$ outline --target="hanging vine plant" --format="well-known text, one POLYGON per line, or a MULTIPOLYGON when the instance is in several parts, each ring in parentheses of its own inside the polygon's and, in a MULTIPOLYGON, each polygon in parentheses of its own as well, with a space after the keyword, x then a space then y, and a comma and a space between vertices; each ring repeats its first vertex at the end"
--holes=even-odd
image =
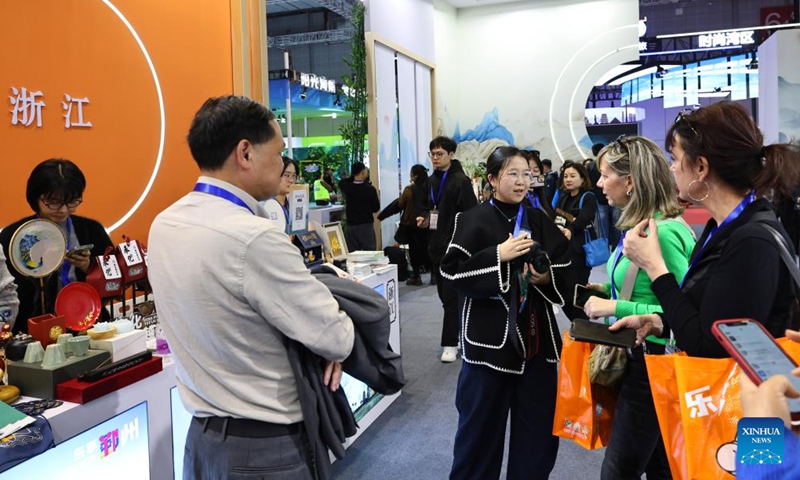
POLYGON ((351 48, 350 57, 342 60, 351 68, 351 75, 343 78, 343 83, 348 87, 349 91, 344 109, 352 114, 351 119, 340 127, 340 132, 349 152, 349 158, 348 165, 344 165, 349 173, 349 166, 356 162, 362 162, 364 158, 364 144, 367 133, 366 49, 364 26, 365 8, 362 2, 356 2, 353 6, 352 11, 353 17, 351 22, 354 32, 351 41, 351 48))

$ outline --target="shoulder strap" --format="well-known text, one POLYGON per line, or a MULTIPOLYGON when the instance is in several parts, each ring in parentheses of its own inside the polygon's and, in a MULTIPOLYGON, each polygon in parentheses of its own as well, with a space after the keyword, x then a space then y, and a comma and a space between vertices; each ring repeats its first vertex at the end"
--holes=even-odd
POLYGON ((771 226, 764 222, 757 222, 762 226, 774 237, 778 245, 782 260, 793 277, 794 278, 796 287, 800 285, 800 269, 785 245, 783 237, 771 226))
POLYGON ((584 199, 587 194, 591 194, 593 197, 594 195, 591 191, 587 191, 582 194, 581 197, 579 201, 579 207, 578 205, 579 210, 582 209, 584 199))
POLYGON ((685 226, 695 241, 697 240, 696 234, 689 224, 688 224, 682 216, 678 215, 678 216, 672 218, 668 218, 657 221, 657 223, 673 220, 685 226))
POLYGON ((620 292, 620 300, 630 300, 634 286, 635 280, 639 270, 639 267, 634 262, 630 262, 629 266, 626 272, 624 282, 622 288, 620 292))

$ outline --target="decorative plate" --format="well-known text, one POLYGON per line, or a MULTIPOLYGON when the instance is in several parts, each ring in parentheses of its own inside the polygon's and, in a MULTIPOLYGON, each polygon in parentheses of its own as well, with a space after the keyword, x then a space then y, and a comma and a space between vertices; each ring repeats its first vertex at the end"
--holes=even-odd
POLYGON ((59 269, 63 262, 66 251, 66 240, 62 231, 56 223, 45 219, 33 219, 20 226, 14 234, 11 240, 9 260, 16 270, 23 275, 36 278, 45 277, 59 269))
POLYGON ((55 302, 55 308, 57 315, 61 315, 65 316, 66 326, 75 331, 80 331, 88 329, 95 323, 99 316, 101 311, 101 300, 96 290, 86 282, 71 282, 60 290, 55 302))

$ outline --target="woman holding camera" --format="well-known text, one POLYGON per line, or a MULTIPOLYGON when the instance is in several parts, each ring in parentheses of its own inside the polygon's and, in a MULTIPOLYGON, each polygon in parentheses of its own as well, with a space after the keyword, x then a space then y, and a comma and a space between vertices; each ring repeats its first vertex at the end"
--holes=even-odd
MULTIPOLYGON (((646 219, 654 218, 659 222, 658 238, 668 270, 677 278, 682 279, 688 267, 690 254, 695 244, 693 233, 679 215, 682 211, 675 196, 675 185, 667 160, 659 147, 644 136, 621 137, 601 150, 598 155, 600 178, 597 184, 602 190, 610 205, 623 209, 617 226, 625 238, 627 231, 646 219)), ((646 342, 633 350, 627 361, 627 370, 621 382, 609 445, 606 450, 601 475, 602 479, 623 479, 640 478, 645 472, 649 480, 671 478, 670 468, 661 436, 643 354, 663 354, 667 340, 650 336, 646 342)), ((584 305, 584 311, 590 319, 662 312, 662 308, 650 288, 650 279, 623 255, 621 241, 606 266, 611 283, 588 285, 592 289, 600 292, 608 298, 590 297, 584 305)))
POLYGON ((567 294, 565 274, 569 266, 569 243, 543 211, 522 204, 531 183, 530 167, 515 147, 499 147, 487 158, 486 173, 494 194, 492 199, 456 216, 454 234, 441 263, 441 274, 459 293, 462 309, 461 342, 464 360, 459 377, 456 395, 459 423, 455 441, 451 479, 474 478, 490 479, 499 477, 503 456, 506 423, 510 412, 511 424, 508 464, 508 478, 547 478, 554 465, 559 441, 552 435, 557 383, 557 365, 561 344, 552 305, 563 305, 567 294))
POLYGON ((793 259, 794 253, 789 237, 775 216, 771 202, 764 195, 774 193, 785 195, 800 179, 800 148, 790 144, 763 145, 763 136, 745 108, 733 102, 719 102, 688 113, 681 112, 667 134, 666 147, 674 159, 671 168, 681 197, 707 209, 712 216, 693 250, 689 269, 682 281, 668 270, 658 238, 660 226, 652 219, 642 221, 625 236, 623 254, 645 271, 652 282, 651 288, 664 309, 662 314, 633 315, 616 322, 611 328, 636 328, 638 342, 651 333, 660 334, 667 326, 674 334, 678 347, 692 356, 716 358, 729 356, 710 331, 713 322, 720 319, 747 318, 759 321, 774 337, 780 337, 791 324, 795 293, 794 281, 780 254, 780 247, 766 225, 778 232, 793 259))

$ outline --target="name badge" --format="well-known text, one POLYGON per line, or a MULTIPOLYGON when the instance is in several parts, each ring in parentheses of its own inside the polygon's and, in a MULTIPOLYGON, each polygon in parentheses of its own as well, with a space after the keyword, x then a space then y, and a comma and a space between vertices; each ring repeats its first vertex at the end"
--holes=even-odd
POLYGON ((434 210, 430 212, 429 217, 429 229, 432 230, 437 230, 438 224, 438 211, 434 210))

